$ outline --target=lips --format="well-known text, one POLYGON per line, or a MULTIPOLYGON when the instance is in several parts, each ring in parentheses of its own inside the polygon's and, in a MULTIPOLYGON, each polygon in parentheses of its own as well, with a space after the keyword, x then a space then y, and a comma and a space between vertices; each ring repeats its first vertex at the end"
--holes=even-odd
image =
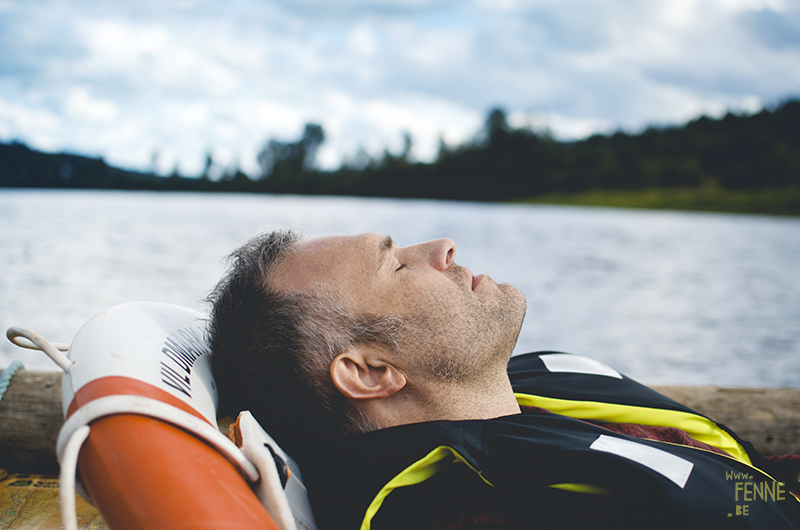
POLYGON ((474 291, 480 279, 481 275, 475 276, 472 271, 468 268, 464 267, 463 269, 466 273, 468 284, 473 291, 474 291))
POLYGON ((474 291, 478 285, 486 276, 485 274, 474 275, 470 269, 466 267, 455 265, 456 270, 457 270, 456 274, 460 275, 464 275, 466 281, 466 285, 470 287, 470 289, 474 291))
POLYGON ((474 290, 475 286, 475 282, 474 275, 470 269, 466 268, 465 267, 466 274, 467 272, 467 277, 469 281, 468 284, 470 286, 471 290, 474 290))

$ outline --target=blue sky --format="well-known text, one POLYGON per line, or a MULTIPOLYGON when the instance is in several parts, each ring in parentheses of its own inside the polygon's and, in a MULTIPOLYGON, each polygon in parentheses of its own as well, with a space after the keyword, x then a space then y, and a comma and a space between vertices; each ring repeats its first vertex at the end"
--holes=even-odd
POLYGON ((800 95, 800 2, 791 0, 341 0, 0 0, 0 140, 18 139, 40 149, 102 156, 111 164, 147 170, 155 160, 160 172, 199 173, 209 150, 222 167, 241 166, 246 172, 256 172, 256 153, 269 138, 296 140, 307 122, 321 123, 328 137, 318 156, 321 167, 334 167, 361 149, 373 154, 402 150, 404 132, 412 134, 415 158, 429 161, 437 152, 440 137, 452 144, 473 138, 492 106, 503 106, 513 124, 548 130, 557 138, 570 139, 622 129, 635 132, 647 126, 681 123, 701 114, 719 115, 727 110, 753 111, 800 95))

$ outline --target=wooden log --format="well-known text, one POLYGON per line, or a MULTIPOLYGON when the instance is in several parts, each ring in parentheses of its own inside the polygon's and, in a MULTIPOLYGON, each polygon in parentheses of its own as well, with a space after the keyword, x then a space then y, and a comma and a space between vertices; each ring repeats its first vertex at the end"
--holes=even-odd
POLYGON ((47 475, 58 474, 58 465, 55 453, 55 445, 58 433, 63 421, 61 402, 61 373, 20 370, 13 377, 0 403, 0 468, 12 473, 26 473, 47 475))
MULTIPOLYGON (((750 441, 763 455, 788 454, 800 454, 800 389, 723 388, 708 386, 662 386, 656 390, 729 427, 744 439, 750 441)), ((57 474, 58 468, 54 448, 58 432, 63 422, 61 403, 61 372, 40 372, 21 370, 15 374, 0 404, 0 468, 13 473, 57 474)))

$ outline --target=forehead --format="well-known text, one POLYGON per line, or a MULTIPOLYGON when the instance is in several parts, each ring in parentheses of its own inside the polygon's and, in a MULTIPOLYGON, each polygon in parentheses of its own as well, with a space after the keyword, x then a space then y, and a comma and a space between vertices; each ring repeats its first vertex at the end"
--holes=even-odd
POLYGON ((391 238, 373 233, 366 233, 357 235, 334 235, 310 238, 299 241, 278 267, 270 281, 276 288, 294 291, 303 291, 313 289, 348 288, 363 282, 365 277, 379 267, 383 251, 391 244, 391 238))

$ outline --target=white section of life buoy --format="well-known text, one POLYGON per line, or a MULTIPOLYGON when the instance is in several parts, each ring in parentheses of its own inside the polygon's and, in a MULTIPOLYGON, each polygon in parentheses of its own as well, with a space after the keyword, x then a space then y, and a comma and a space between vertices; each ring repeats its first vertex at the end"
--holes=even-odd
POLYGON ((210 351, 206 344, 204 335, 206 322, 203 314, 175 305, 151 302, 134 302, 116 306, 93 317, 78 330, 69 349, 68 357, 72 363, 65 375, 62 387, 62 403, 65 415, 74 395, 85 385, 101 377, 122 376, 148 383, 169 393, 186 403, 212 423, 216 424, 217 393, 210 367, 210 351))

